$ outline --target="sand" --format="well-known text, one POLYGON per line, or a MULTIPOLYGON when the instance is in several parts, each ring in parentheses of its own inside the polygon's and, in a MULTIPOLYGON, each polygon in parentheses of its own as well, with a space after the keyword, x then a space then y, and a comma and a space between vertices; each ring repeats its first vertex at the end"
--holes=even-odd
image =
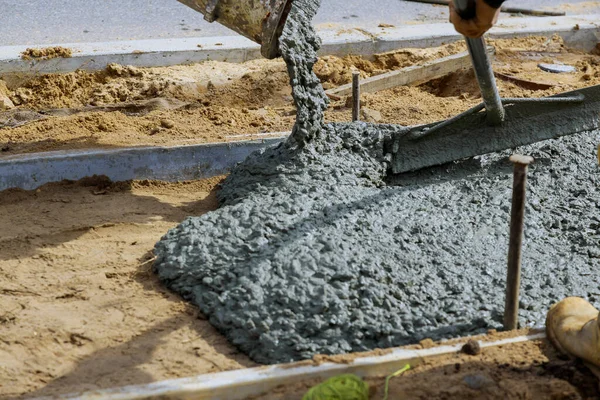
MULTIPOLYGON (((50 185, 47 192, 2 192, 0 198, 2 235, 0 241, 10 247, 0 260, 2 283, 0 330, 1 373, 8 378, 0 390, 0 396, 14 396, 29 391, 38 396, 151 381, 253 365, 246 357, 240 354, 204 320, 196 318, 197 311, 162 287, 147 271, 148 252, 163 233, 188 215, 198 215, 217 206, 212 195, 206 198, 210 185, 188 186, 155 183, 149 186, 134 184, 131 189, 106 189, 101 186, 50 185), (55 279, 48 273, 49 267, 62 273, 55 279)), ((77 95, 69 86, 38 100, 34 95, 54 86, 42 80, 52 80, 59 75, 42 76, 30 103, 18 104, 11 121, 24 124, 20 127, 0 129, 0 146, 5 154, 46 150, 150 144, 170 144, 222 140, 229 134, 290 129, 294 118, 283 64, 275 61, 265 70, 262 61, 256 61, 256 77, 223 76, 222 81, 209 86, 207 80, 192 83, 193 91, 158 92, 168 105, 152 106, 135 113, 77 110, 83 108, 152 100, 158 94, 140 89, 120 92, 129 85, 118 82, 114 98, 102 92, 116 79, 135 80, 140 78, 122 75, 90 92, 103 95, 77 95), (47 117, 40 113, 56 107, 70 107, 78 114, 47 117), (150 135, 166 118, 176 125, 150 135), (285 82, 264 86, 264 80, 276 75, 285 82), (177 101, 184 103, 183 109, 165 110, 177 101), (44 117, 45 121, 27 122, 31 114, 44 117), (248 119, 234 124, 230 120, 249 113, 248 119)), ((471 89, 446 97, 431 93, 430 86, 394 89, 366 99, 370 108, 381 110, 386 122, 411 123, 436 121, 477 102, 471 89)), ((349 120, 350 110, 339 101, 325 114, 328 120, 349 120)), ((598 57, 560 50, 560 57, 570 60, 574 57, 590 60, 592 77, 596 75, 594 63, 598 57)), ((564 89, 591 85, 580 70, 573 81, 565 83, 564 89)), ((547 51, 544 40, 535 40, 524 46, 526 50, 547 51)), ((502 93, 519 93, 519 86, 500 82, 502 93)), ((11 87, 13 99, 19 87, 26 89, 28 79, 19 76, 21 84, 11 87)), ((174 68, 177 74, 193 74, 187 66, 174 68)), ((213 72, 227 67, 226 63, 216 63, 213 72)), ((540 91, 523 91, 521 95, 541 95, 540 91)), ((520 349, 510 354, 520 357, 523 353, 520 349)), ((14 77, 4 77, 8 83, 15 83, 14 77)), ((540 79, 549 75, 539 74, 533 78, 540 79)), ((572 371, 569 363, 563 368, 572 371)))
POLYGON ((31 396, 53 395, 133 384, 246 367, 255 365, 226 341, 198 311, 161 286, 150 270, 150 250, 165 231, 189 215, 200 215, 217 207, 214 190, 221 177, 202 181, 179 183, 147 182, 108 183, 104 180, 88 179, 78 183, 62 183, 46 185, 35 191, 12 190, 0 192, 0 345, 0 398, 9 398, 26 393, 31 396))
POLYGON ((567 11, 574 14, 581 13, 579 14, 589 12, 589 10, 595 8, 600 7, 600 1, 584 1, 575 3, 567 2, 562 4, 554 8, 567 11))
POLYGON ((55 47, 35 48, 28 48, 21 53, 21 58, 25 60, 40 59, 45 60, 55 58, 68 58, 72 57, 72 50, 61 46, 53 46, 55 47))
MULTIPOLYGON (((3 76, 10 90, 8 97, 17 107, 0 113, 0 154, 13 154, 75 148, 104 148, 147 145, 174 145, 239 140, 238 135, 291 130, 296 116, 285 66, 281 60, 258 60, 240 64, 213 62, 165 68, 137 68, 111 64, 106 70, 94 73, 79 71, 67 74, 53 74, 38 76, 3 76), (164 128, 163 120, 172 121, 172 127, 164 128)), ((600 56, 585 54, 564 48, 559 38, 533 38, 494 41, 498 51, 494 69, 507 75, 553 85, 548 90, 527 90, 514 83, 498 80, 500 91, 504 97, 538 97, 600 83, 600 56), (537 70, 537 62, 550 59, 578 66, 578 72, 571 75, 555 75, 537 70)), ((472 72, 461 71, 445 78, 416 87, 401 87, 362 96, 363 107, 382 113, 380 122, 407 125, 438 121, 457 114, 480 101, 477 87, 472 72)), ((341 58, 330 56, 322 58, 315 67, 315 71, 327 89, 348 82, 352 68, 359 68, 363 77, 370 76, 463 51, 463 44, 450 44, 435 49, 408 49, 377 55, 370 59, 352 56, 341 58)), ((333 101, 325 115, 325 121, 335 122, 350 121, 351 113, 347 100, 333 101)))

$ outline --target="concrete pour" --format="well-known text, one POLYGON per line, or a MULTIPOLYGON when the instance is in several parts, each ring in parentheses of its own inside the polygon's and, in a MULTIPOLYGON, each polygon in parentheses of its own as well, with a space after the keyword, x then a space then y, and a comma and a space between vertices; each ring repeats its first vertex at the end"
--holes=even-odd
MULTIPOLYGON (((403 127, 364 124, 321 124, 326 99, 311 70, 318 41, 309 23, 317 1, 297 1, 282 36, 282 51, 288 63, 299 119, 292 141, 251 155, 230 174, 220 193, 221 208, 200 217, 190 217, 166 234, 155 246, 157 274, 167 286, 195 304, 228 339, 259 363, 276 363, 309 358, 318 353, 332 354, 408 344, 429 336, 434 339, 477 333, 501 326, 512 178, 507 151, 399 176, 388 176, 390 156, 384 152, 383 140, 403 127)), ((520 324, 542 324, 547 307, 564 296, 577 295, 593 301, 600 293, 595 271, 600 264, 600 198, 595 151, 600 131, 535 144, 518 150, 537 158, 530 174, 523 267, 520 324)))

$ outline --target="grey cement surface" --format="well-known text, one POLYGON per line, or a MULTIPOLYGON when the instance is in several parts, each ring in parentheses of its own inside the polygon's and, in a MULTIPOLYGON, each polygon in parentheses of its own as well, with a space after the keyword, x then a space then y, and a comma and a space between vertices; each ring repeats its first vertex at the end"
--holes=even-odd
MULTIPOLYGON (((407 128, 360 123, 322 125, 322 109, 326 101, 319 84, 315 87, 311 67, 318 42, 306 22, 307 15, 297 11, 284 32, 282 52, 287 63, 299 113, 292 140, 252 155, 230 173, 219 194, 220 209, 199 217, 190 217, 169 232, 155 246, 155 268, 163 283, 196 305, 231 342, 259 363, 274 363, 309 358, 318 353, 331 354, 402 345, 428 337, 435 339, 482 332, 502 325, 512 174, 507 158, 510 152, 498 153, 403 175, 389 175, 391 157, 383 143, 407 128)), ((549 305, 566 296, 582 296, 594 302, 600 294, 596 273, 600 264, 600 176, 595 157, 600 131, 543 142, 516 150, 537 158, 530 174, 520 311, 521 326, 542 324, 549 305)), ((317 0, 301 0, 309 5, 317 0)))
MULTIPOLYGON (((386 175, 387 165, 381 142, 391 129, 360 124, 327 126, 316 140, 300 151, 283 146, 253 155, 227 179, 221 192, 222 208, 201 217, 190 217, 164 237, 156 246, 156 267, 162 281, 196 305, 229 340, 259 363, 273 363, 308 358, 317 353, 339 353, 408 344, 427 337, 437 339, 484 332, 490 328, 501 328, 503 306, 512 176, 507 152, 394 177, 386 175)), ((600 180, 595 151, 600 139, 600 131, 540 143, 517 150, 537 158, 530 172, 519 320, 522 326, 543 324, 549 305, 567 296, 581 296, 595 302, 600 294, 597 275, 600 264, 600 180)))
MULTIPOLYGON (((61 43, 99 42, 119 40, 234 35, 235 33, 217 24, 210 24, 204 21, 201 15, 174 0, 92 0, 88 1, 74 0, 0 0, 0 6, 3 17, 0 26, 0 45, 15 45, 61 43)), ((375 27, 381 22, 399 25, 403 23, 415 21, 443 22, 447 20, 445 7, 394 0, 379 0, 375 3, 358 0, 325 0, 315 19, 316 28, 340 29, 361 27, 366 28, 375 27)), ((586 0, 509 0, 508 4, 520 7, 550 7, 566 3, 580 3, 586 0)), ((600 6, 579 11, 569 11, 570 14, 600 12, 600 6)))

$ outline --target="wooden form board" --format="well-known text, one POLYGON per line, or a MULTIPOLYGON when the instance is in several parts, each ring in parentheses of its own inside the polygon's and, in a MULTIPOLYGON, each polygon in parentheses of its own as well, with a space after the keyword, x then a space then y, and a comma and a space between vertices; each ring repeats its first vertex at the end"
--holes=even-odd
MULTIPOLYGON (((370 77, 366 79, 361 80, 360 85, 361 93, 371 93, 396 87, 414 84, 421 83, 444 76, 452 72, 471 66, 471 59, 467 51, 431 61, 424 64, 405 68, 370 77)), ((326 91, 327 95, 334 97, 347 96, 352 93, 352 84, 350 83, 326 91)), ((492 47, 488 47, 488 53, 493 60, 494 50, 492 47)))

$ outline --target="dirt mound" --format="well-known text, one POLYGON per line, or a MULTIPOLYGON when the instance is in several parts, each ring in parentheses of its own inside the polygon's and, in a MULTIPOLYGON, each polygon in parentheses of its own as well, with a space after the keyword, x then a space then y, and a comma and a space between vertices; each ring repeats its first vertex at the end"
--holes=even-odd
MULTIPOLYGON (((77 71, 67 74, 51 74, 33 77, 4 76, 9 89, 2 90, 9 102, 18 104, 13 110, 0 112, 0 146, 4 154, 74 148, 149 145, 172 145, 240 139, 239 135, 291 130, 295 114, 285 64, 280 60, 257 60, 240 64, 215 62, 159 68, 139 68, 112 64, 100 72, 77 71), (172 121, 163 125, 162 120, 172 121)), ((600 56, 570 50, 558 36, 495 40, 490 42, 496 49, 494 68, 502 97, 540 97, 600 83, 600 56), (556 75, 541 71, 536 65, 540 62, 560 62, 577 67, 577 73, 556 75)), ((480 102, 479 91, 472 72, 464 69, 417 87, 401 87, 362 96, 362 106, 381 114, 381 122, 409 125, 438 121, 459 113, 480 102)), ((355 56, 341 57, 327 56, 318 61, 313 69, 328 88, 350 82, 352 70, 358 70, 365 77, 425 62, 466 50, 463 44, 455 43, 429 49, 404 49, 376 55, 370 58, 355 56)), ((351 120, 351 110, 345 97, 333 102, 326 112, 326 121, 342 122, 351 120)))
POLYGON ((71 73, 61 74, 49 74, 27 78, 18 79, 10 85, 14 89, 9 96, 15 105, 35 109, 83 107, 90 105, 101 105, 163 97, 170 97, 188 101, 204 101, 231 106, 242 106, 269 101, 275 105, 283 102, 272 98, 276 94, 283 94, 288 87, 284 63, 261 60, 240 65, 236 64, 211 62, 190 66, 182 66, 167 68, 141 68, 111 64, 101 71, 93 72, 79 70, 71 73))
POLYGON ((87 112, 74 115, 55 117, 44 119, 13 128, 0 130, 0 147, 5 154, 56 150, 62 148, 76 149, 81 148, 101 148, 148 145, 176 145, 235 140, 240 140, 236 133, 256 133, 267 130, 276 132, 289 130, 293 124, 293 115, 282 116, 280 111, 272 108, 250 109, 238 109, 219 106, 205 106, 201 104, 193 104, 178 110, 156 110, 142 116, 133 116, 118 112, 87 112))
POLYGON ((319 59, 314 68, 315 73, 321 80, 326 88, 348 83, 352 80, 352 71, 360 71, 363 78, 402 68, 427 62, 436 59, 459 53, 466 50, 464 43, 452 43, 441 47, 421 49, 402 49, 374 55, 370 60, 360 56, 350 55, 345 57, 329 56, 325 56, 319 59))
POLYGON ((33 78, 14 90, 11 97, 14 104, 38 109, 43 108, 68 108, 112 103, 144 99, 161 96, 173 81, 161 76, 155 76, 150 72, 133 67, 110 64, 105 70, 98 72, 77 71, 65 74, 49 74, 33 78))
POLYGON ((466 51, 466 45, 462 41, 449 44, 438 47, 419 49, 403 49, 374 55, 374 60, 379 69, 388 69, 390 70, 403 68, 415 65, 456 54, 461 52, 466 51))
POLYGON ((25 60, 38 59, 49 59, 61 57, 62 58, 68 58, 72 57, 72 49, 66 48, 59 46, 53 46, 55 47, 37 48, 28 48, 21 53, 21 58, 25 60))
MULTIPOLYGON (((583 87, 600 84, 600 57, 566 48, 561 37, 555 35, 551 38, 537 37, 530 37, 515 39, 506 39, 489 41, 496 49, 494 60, 494 69, 499 90, 503 97, 544 97, 583 87), (542 71, 537 65, 542 62, 571 65, 576 67, 577 72, 568 74, 554 74, 542 71)), ((480 99, 479 88, 472 69, 464 69, 425 83, 420 88, 438 97, 445 98, 480 99)))

